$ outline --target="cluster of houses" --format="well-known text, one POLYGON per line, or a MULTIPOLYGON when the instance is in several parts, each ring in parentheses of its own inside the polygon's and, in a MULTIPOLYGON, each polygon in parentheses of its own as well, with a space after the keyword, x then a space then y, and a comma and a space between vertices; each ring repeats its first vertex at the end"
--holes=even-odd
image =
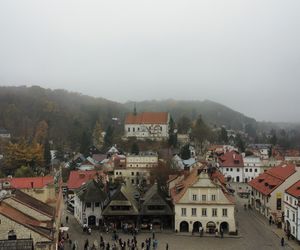
POLYGON ((207 153, 207 160, 216 163, 218 168, 224 175, 228 181, 237 182, 243 182, 248 184, 247 197, 249 196, 248 203, 261 214, 267 218, 270 223, 275 223, 284 230, 286 234, 300 241, 300 152, 297 150, 288 150, 284 151, 273 148, 267 144, 254 144, 248 145, 247 154, 241 154, 233 147, 225 145, 212 145, 207 153))
POLYGON ((57 193, 58 188, 55 187, 55 181, 53 176, 46 176, 44 177, 12 178, 0 179, 0 237, 0 249, 22 249, 26 250, 37 249, 43 249, 52 250, 56 249, 56 243, 58 235, 60 223, 60 202, 61 192, 57 193))
POLYGON ((235 212, 235 202, 232 193, 228 190, 224 176, 215 168, 206 164, 199 163, 190 170, 180 172, 176 175, 170 176, 166 186, 158 185, 156 181, 146 189, 141 189, 137 182, 121 182, 112 189, 108 178, 103 171, 90 170, 91 171, 72 171, 68 183, 68 189, 73 191, 74 196, 74 215, 78 222, 82 225, 119 229, 139 228, 139 230, 160 229, 169 229, 181 232, 199 232, 200 228, 205 233, 215 233, 216 231, 234 234, 236 233, 235 212))

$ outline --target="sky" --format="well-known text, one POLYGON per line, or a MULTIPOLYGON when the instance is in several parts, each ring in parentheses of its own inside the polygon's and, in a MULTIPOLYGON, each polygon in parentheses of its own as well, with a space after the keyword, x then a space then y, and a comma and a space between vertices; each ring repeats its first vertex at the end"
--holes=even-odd
POLYGON ((223 104, 258 120, 292 122, 300 122, 300 27, 300 0, 180 0, 121 0, 97 1, 83 0, 58 1, 36 0, 0 0, 0 86, 36 85, 53 89, 61 88, 97 97, 102 97, 119 102, 149 100, 155 99, 202 100, 208 99, 223 104))

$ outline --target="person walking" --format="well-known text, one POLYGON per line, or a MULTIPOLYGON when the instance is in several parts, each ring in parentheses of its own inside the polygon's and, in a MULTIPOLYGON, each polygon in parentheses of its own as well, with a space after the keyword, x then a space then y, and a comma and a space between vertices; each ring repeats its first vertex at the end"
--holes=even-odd
POLYGON ((166 250, 169 250, 169 246, 167 242, 166 245, 166 250))
POLYGON ((68 219, 69 219, 67 214, 66 219, 66 224, 68 224, 68 219))
POLYGON ((281 240, 281 246, 284 246, 284 237, 282 237, 281 240))
POLYGON ((224 234, 223 228, 220 229, 221 238, 223 238, 224 234))

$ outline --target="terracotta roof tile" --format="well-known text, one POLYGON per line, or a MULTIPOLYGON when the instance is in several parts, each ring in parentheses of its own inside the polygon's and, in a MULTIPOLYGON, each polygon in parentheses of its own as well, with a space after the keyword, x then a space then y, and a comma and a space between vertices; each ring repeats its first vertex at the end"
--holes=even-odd
POLYGON ((298 199, 300 199, 300 180, 299 180, 287 189, 286 188, 286 193, 287 193, 292 196, 293 196, 298 199))
POLYGON ((125 119, 125 124, 167 124, 168 122, 168 118, 169 116, 167 112, 145 112, 135 115, 131 113, 132 114, 127 114, 126 118, 125 119))
POLYGON ((244 166, 243 159, 242 155, 235 151, 229 151, 231 152, 226 152, 225 154, 220 156, 219 158, 219 162, 221 167, 242 167, 244 166))
POLYGON ((0 180, 1 182, 6 181, 10 182, 11 188, 19 189, 32 188, 42 188, 49 184, 54 184, 54 177, 52 176, 45 176, 41 177, 32 177, 14 178, 4 178, 0 180))
POLYGON ((96 177, 97 173, 101 176, 103 177, 103 181, 106 181, 106 174, 103 173, 103 171, 92 170, 84 171, 79 170, 77 171, 75 170, 70 172, 69 178, 67 183, 68 189, 75 189, 79 188, 84 184, 96 177))
POLYGON ((265 195, 269 195, 270 194, 279 186, 290 176, 296 172, 295 165, 291 164, 282 164, 280 165, 272 168, 261 174, 257 177, 249 182, 248 183, 251 187, 263 194, 265 195))

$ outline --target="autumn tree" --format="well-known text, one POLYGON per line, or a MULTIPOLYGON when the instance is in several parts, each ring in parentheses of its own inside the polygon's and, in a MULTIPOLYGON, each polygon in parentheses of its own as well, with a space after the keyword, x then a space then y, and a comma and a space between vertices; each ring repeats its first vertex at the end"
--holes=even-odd
POLYGON ((94 127, 94 129, 92 135, 92 140, 93 144, 96 148, 101 149, 103 147, 104 141, 103 134, 102 136, 103 131, 101 125, 99 121, 97 121, 94 127))
POLYGON ((6 147, 5 150, 5 157, 4 159, 6 167, 10 169, 14 169, 18 168, 22 166, 28 166, 32 168, 33 169, 37 170, 38 167, 42 166, 44 162, 44 157, 43 159, 44 152, 43 145, 40 144, 35 142, 31 143, 22 138, 19 142, 13 143, 10 142, 6 147))
POLYGON ((41 144, 44 144, 46 139, 48 138, 48 125, 46 121, 45 120, 41 120, 43 121, 40 121, 37 125, 34 137, 34 141, 41 144))

